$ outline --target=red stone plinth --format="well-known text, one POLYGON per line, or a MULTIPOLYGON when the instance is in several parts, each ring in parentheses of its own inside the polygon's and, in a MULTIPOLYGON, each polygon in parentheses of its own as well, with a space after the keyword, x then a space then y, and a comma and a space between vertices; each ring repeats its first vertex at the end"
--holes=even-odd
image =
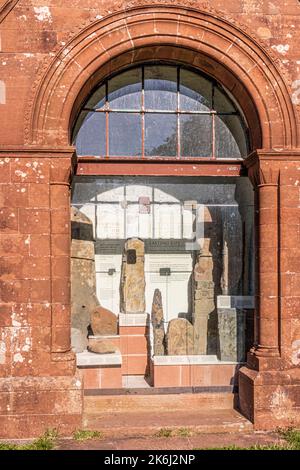
POLYGON ((82 427, 82 407, 83 403, 81 374, 77 373, 74 377, 29 377, 0 379, 0 438, 13 438, 36 437, 42 435, 47 429, 56 428, 60 435, 69 436, 75 430, 82 427))

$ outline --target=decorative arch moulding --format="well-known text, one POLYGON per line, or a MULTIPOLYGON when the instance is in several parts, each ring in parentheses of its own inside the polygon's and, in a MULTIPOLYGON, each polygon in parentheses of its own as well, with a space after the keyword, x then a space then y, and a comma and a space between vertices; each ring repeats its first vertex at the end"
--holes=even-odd
POLYGON ((58 146, 66 146, 70 144, 70 125, 83 101, 95 85, 110 74, 128 66, 148 60, 172 60, 187 64, 210 74, 224 85, 235 97, 246 115, 252 134, 253 148, 290 149, 297 147, 299 140, 296 111, 291 100, 291 92, 283 77, 283 70, 280 61, 256 38, 243 26, 215 11, 206 4, 199 6, 193 1, 184 2, 185 9, 162 2, 148 2, 143 6, 137 6, 136 2, 130 2, 125 11, 112 13, 105 17, 91 20, 88 25, 81 25, 80 31, 75 33, 63 49, 59 50, 51 63, 46 62, 39 72, 25 114, 25 141, 27 145, 58 146))

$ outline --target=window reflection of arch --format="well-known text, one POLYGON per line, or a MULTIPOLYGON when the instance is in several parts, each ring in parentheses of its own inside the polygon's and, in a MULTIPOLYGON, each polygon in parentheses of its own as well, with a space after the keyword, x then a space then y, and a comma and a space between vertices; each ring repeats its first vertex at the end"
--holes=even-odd
POLYGON ((145 65, 127 70, 106 80, 89 97, 78 116, 73 133, 73 139, 79 156, 154 158, 153 157, 185 158, 231 158, 238 159, 247 156, 249 150, 245 120, 233 100, 217 82, 198 73, 180 66, 162 65, 145 65))

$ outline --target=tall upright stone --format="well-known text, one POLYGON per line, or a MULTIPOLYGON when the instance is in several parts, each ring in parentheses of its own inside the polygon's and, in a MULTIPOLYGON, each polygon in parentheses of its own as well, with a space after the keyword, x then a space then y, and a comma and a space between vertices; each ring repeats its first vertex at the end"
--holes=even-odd
POLYGON ((145 253, 144 242, 137 238, 127 239, 125 244, 122 262, 121 276, 120 309, 121 313, 145 313, 145 278, 144 263, 145 253))
POLYGON ((234 308, 218 308, 218 316, 219 338, 220 348, 219 359, 223 361, 227 361, 240 362, 245 361, 245 319, 246 311, 234 308))
POLYGON ((223 240, 223 245, 222 260, 223 268, 221 278, 221 283, 222 295, 228 295, 229 289, 229 268, 228 249, 228 245, 226 240, 223 240))
MULTIPOLYGON (((213 268, 213 258, 211 246, 211 237, 207 236, 210 234, 208 229, 205 229, 200 251, 199 250, 194 268, 194 307, 193 311, 194 339, 195 343, 194 346, 195 354, 207 354, 208 319, 211 313, 215 310, 214 291, 213 268)), ((205 206, 204 213, 204 222, 205 226, 212 225, 212 219, 209 211, 205 206)))
POLYGON ((81 352, 87 347, 88 341, 88 329, 91 319, 91 314, 99 304, 96 294, 95 259, 95 252, 93 236, 92 223, 89 218, 82 213, 76 208, 73 207, 71 213, 72 240, 71 245, 71 316, 72 336, 71 340, 73 349, 77 352, 81 352))
POLYGON ((155 356, 161 355, 165 355, 165 336, 164 323, 164 319, 161 290, 155 289, 153 298, 151 315, 151 319, 153 330, 153 351, 155 356))
POLYGON ((169 323, 166 337, 167 351, 167 355, 190 355, 194 354, 194 327, 189 321, 184 318, 178 318, 172 319, 169 323))

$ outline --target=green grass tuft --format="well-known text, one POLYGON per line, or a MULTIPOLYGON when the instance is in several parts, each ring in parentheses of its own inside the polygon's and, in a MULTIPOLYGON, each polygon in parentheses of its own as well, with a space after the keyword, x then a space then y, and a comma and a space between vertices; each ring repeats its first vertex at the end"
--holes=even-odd
POLYGON ((193 435, 191 434, 193 434, 191 430, 187 428, 179 428, 176 433, 177 436, 182 437, 189 437, 193 435))
POLYGON ((73 434, 73 438, 76 440, 84 440, 95 439, 99 439, 103 438, 103 433, 97 431, 81 430, 76 430, 73 434))
POLYGON ((0 443, 0 450, 51 450, 55 447, 57 436, 58 438, 58 433, 56 429, 48 429, 44 434, 44 435, 28 444, 12 444, 8 442, 4 442, 0 443))
POLYGON ((173 436, 174 435, 172 430, 167 428, 162 428, 153 436, 161 438, 168 438, 173 436))

